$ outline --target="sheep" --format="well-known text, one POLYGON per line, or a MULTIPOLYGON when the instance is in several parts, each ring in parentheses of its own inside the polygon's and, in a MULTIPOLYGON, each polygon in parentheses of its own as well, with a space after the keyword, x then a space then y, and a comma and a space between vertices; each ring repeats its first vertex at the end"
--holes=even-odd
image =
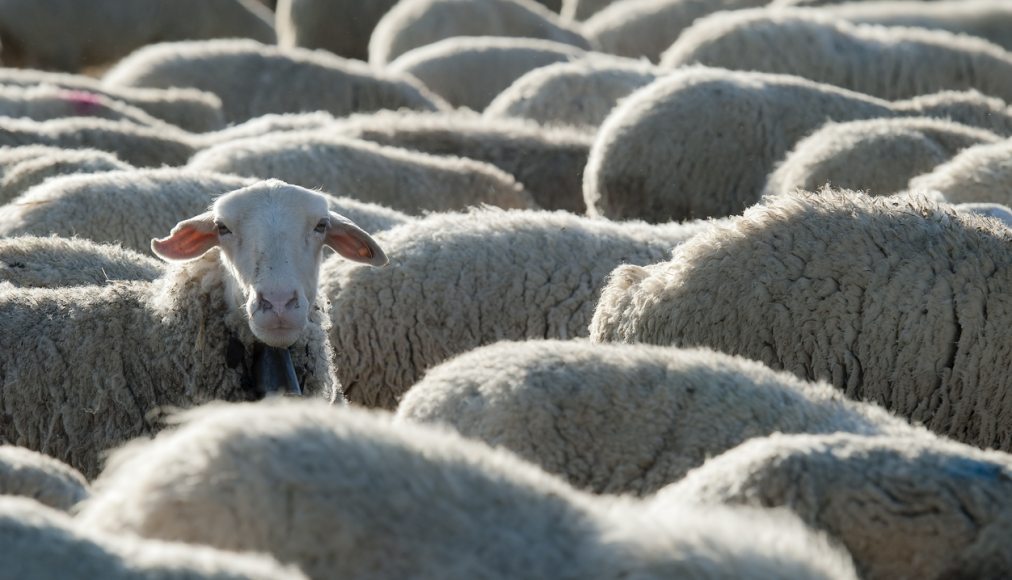
POLYGON ((1008 205, 1012 203, 1012 140, 1004 140, 995 143, 983 144, 968 148, 948 161, 937 166, 924 174, 911 179, 909 185, 910 190, 940 192, 950 202, 991 202, 1008 205))
POLYGON ((410 75, 418 79, 427 87, 455 107, 464 107, 481 112, 501 92, 526 73, 553 63, 568 62, 585 54, 583 50, 567 44, 539 39, 493 37, 470 37, 460 36, 442 40, 406 52, 387 65, 386 70, 395 74, 410 75))
POLYGON ((502 92, 485 108, 484 115, 488 118, 524 118, 547 125, 568 126, 587 131, 596 131, 618 101, 640 88, 654 81, 660 74, 659 70, 644 62, 615 58, 586 58, 575 61, 554 64, 536 69, 522 76, 502 92))
POLYGON ((645 58, 658 63, 662 53, 670 47, 684 30, 691 26, 694 21, 713 12, 754 7, 767 4, 768 0, 625 0, 611 3, 585 21, 582 27, 584 34, 603 51, 630 58, 645 58))
POLYGON ((98 471, 98 453, 136 436, 157 430, 149 411, 158 406, 191 406, 215 399, 246 399, 277 391, 287 394, 302 392, 334 402, 339 396, 327 334, 326 314, 317 296, 318 271, 324 244, 347 259, 379 267, 387 262, 382 250, 367 233, 343 216, 329 210, 325 196, 272 179, 235 190, 216 198, 210 210, 178 223, 167 237, 151 240, 151 250, 172 265, 153 282, 123 282, 101 286, 40 289, 0 287, 0 404, 9 418, 0 427, 0 440, 45 452, 64 461, 92 478, 98 471))
POLYGON ((380 69, 409 50, 428 45, 447 38, 458 36, 489 36, 537 38, 571 45, 581 49, 590 49, 591 45, 576 29, 565 23, 559 16, 533 0, 402 0, 383 16, 373 31, 369 44, 369 63, 380 69))
POLYGON ((266 178, 276 178, 309 187, 321 187, 325 190, 416 215, 428 211, 450 211, 484 203, 507 208, 534 208, 535 204, 531 196, 512 176, 493 166, 471 159, 435 156, 343 137, 332 137, 311 131, 279 134, 268 141, 256 138, 229 142, 202 152, 195 156, 189 165, 191 169, 266 178))
POLYGON ((404 392, 429 368, 455 355, 502 339, 586 337, 598 293, 606 275, 620 263, 650 264, 667 258, 678 243, 711 226, 707 222, 653 226, 638 222, 620 224, 581 217, 563 212, 507 211, 490 208, 454 214, 433 214, 376 235, 391 257, 392 266, 384 269, 347 268, 335 260, 325 263, 321 272, 321 291, 331 299, 331 338, 345 395, 351 403, 393 409, 404 392))
POLYGON ((105 74, 102 82, 108 87, 134 86, 160 88, 179 86, 195 88, 216 94, 221 99, 226 122, 241 122, 264 114, 323 110, 339 116, 357 112, 406 107, 421 110, 439 110, 448 106, 411 78, 372 71, 363 63, 338 57, 325 52, 293 48, 284 50, 250 40, 228 40, 162 43, 138 50, 122 60, 105 74))
POLYGON ((108 171, 133 169, 130 165, 121 161, 112 153, 91 149, 63 149, 55 147, 35 145, 9 148, 0 148, 0 205, 6 203, 31 187, 53 176, 71 173, 96 173, 108 171))
POLYGON ((582 191, 583 173, 594 137, 584 132, 563 128, 546 128, 535 123, 518 119, 491 119, 469 114, 422 113, 407 111, 386 111, 365 115, 354 115, 325 128, 324 133, 368 140, 384 145, 416 150, 432 154, 466 157, 491 164, 512 175, 529 191, 537 205, 547 210, 564 210, 581 214, 586 211, 582 191))
POLYGON ((562 5, 560 13, 564 21, 584 21, 590 18, 594 14, 604 9, 617 0, 562 0, 562 5))
POLYGON ((396 4, 398 0, 371 0, 364 2, 357 0, 279 0, 275 16, 275 23, 279 45, 284 48, 302 47, 316 49, 324 49, 343 57, 367 61, 369 38, 380 18, 396 4))
POLYGON ((818 8, 819 13, 858 24, 872 24, 888 26, 903 26, 946 30, 957 33, 966 34, 985 39, 1007 50, 1012 49, 1012 7, 1006 2, 995 2, 991 0, 956 0, 924 2, 920 1, 894 1, 885 1, 848 3, 818 8))
POLYGON ((89 240, 73 238, 26 236, 0 238, 0 281, 8 282, 20 287, 52 288, 66 286, 100 285, 119 280, 153 280, 161 275, 163 270, 160 262, 144 255, 114 245, 98 244, 89 240))
POLYGON ((750 9, 716 14, 700 20, 682 34, 662 56, 660 65, 671 68, 689 64, 795 75, 890 100, 903 99, 943 90, 972 89, 997 97, 1012 101, 1012 53, 984 40, 943 31, 913 28, 855 25, 812 11, 750 9))
POLYGON ((129 121, 139 125, 158 127, 164 126, 164 122, 154 118, 142 110, 102 95, 84 91, 70 90, 50 85, 37 85, 33 87, 25 87, 0 85, 0 116, 5 117, 32 119, 38 121, 71 117, 90 117, 129 121))
POLYGON ((1008 535, 1012 514, 1012 457, 1004 453, 984 451, 934 437, 899 439, 886 436, 867 437, 841 433, 816 435, 778 435, 752 440, 713 459, 690 473, 683 481, 664 490, 656 501, 788 507, 808 524, 829 533, 848 548, 863 579, 903 578, 1008 577, 1012 572, 1012 550, 1008 535), (972 570, 990 566, 998 563, 1001 572, 977 576, 972 570))
POLYGON ((1012 233, 1004 224, 917 195, 878 197, 827 189, 816 193, 802 192, 773 197, 676 248, 670 261, 643 268, 630 265, 615 269, 602 293, 590 327, 591 340, 707 347, 763 362, 808 380, 827 380, 852 398, 873 401, 940 434, 981 447, 1012 450, 1012 424, 1005 420, 1012 401, 997 394, 1010 389, 1003 358, 1008 294, 1002 290, 1012 281, 1012 255, 1007 249, 1012 233))
POLYGON ((292 403, 216 406, 188 411, 179 429, 117 451, 76 519, 79 526, 107 533, 203 544, 220 549, 261 551, 297 565, 311 578, 442 578, 446 579, 583 578, 856 578, 848 556, 802 526, 790 514, 671 503, 652 505, 626 498, 603 498, 586 495, 512 455, 433 427, 392 423, 388 414, 350 408, 331 409, 318 404, 292 403))
POLYGON ((4 496, 21 496, 30 498, 54 509, 66 511, 89 496, 90 490, 87 482, 81 474, 72 468, 48 456, 15 446, 0 445, 0 499, 4 496))
POLYGON ((155 117, 185 130, 200 133, 224 128, 225 122, 219 98, 211 93, 185 88, 154 89, 140 88, 106 88, 97 80, 87 76, 9 68, 2 68, 0 72, 0 85, 32 87, 42 84, 55 86, 80 93, 104 96, 136 107, 155 117))
POLYGON ((107 64, 118 60, 134 50, 150 43, 162 41, 224 37, 246 37, 272 44, 276 38, 269 12, 243 0, 130 0, 108 1, 101 5, 75 0, 3 0, 0 4, 0 37, 4 65, 75 72, 90 66, 107 64))
MULTIPOLYGON (((96 242, 121 244, 126 248, 143 254, 149 251, 151 238, 172 228, 178 221, 205 210, 217 194, 250 185, 255 179, 181 169, 159 169, 110 172, 101 174, 64 176, 52 179, 26 192, 6 206, 0 206, 0 236, 31 235, 76 235, 96 242)), ((411 220, 407 215, 383 207, 328 195, 327 199, 330 209, 349 218, 367 231, 379 231, 411 220)))
POLYGON ((4 117, 0 117, 0 147, 17 147, 29 145, 43 145, 67 149, 96 149, 116 154, 121 161, 137 167, 151 167, 165 165, 184 165, 196 150, 187 133, 167 126, 159 127, 144 127, 129 122, 85 117, 37 121, 4 117))
POLYGON ((1 574, 4 579, 57 578, 65 580, 90 580, 96 578, 115 580, 165 579, 184 580, 214 579, 219 580, 300 580, 306 577, 293 567, 284 567, 273 559, 263 555, 229 553, 204 547, 140 539, 120 534, 115 535, 96 532, 76 524, 69 516, 26 498, 0 497, 0 560, 5 563, 1 574))
MULTIPOLYGON (((199 149, 205 149, 228 142, 255 137, 263 137, 269 134, 316 129, 334 124, 343 119, 322 111, 305 113, 295 113, 267 114, 215 131, 199 135, 192 135, 190 141, 199 149)), ((378 111, 360 115, 379 115, 387 111, 378 111)))
POLYGON ((512 451, 581 489, 596 493, 648 495, 685 476, 690 469, 752 437, 778 432, 886 434, 899 437, 917 436, 922 432, 876 407, 847 400, 830 385, 805 383, 786 373, 772 371, 762 364, 701 349, 688 350, 646 345, 605 345, 576 341, 534 341, 502 342, 470 351, 430 369, 422 380, 408 390, 397 409, 396 420, 446 424, 465 436, 512 451))
POLYGON ((968 203, 952 204, 959 211, 972 213, 986 217, 997 219, 1008 227, 1012 227, 1012 209, 1008 206, 1000 204, 983 202, 972 202, 968 203))
POLYGON ((767 176, 796 142, 826 122, 905 116, 942 117, 1004 135, 1012 134, 1012 110, 1004 102, 974 93, 947 92, 894 103, 792 76, 691 67, 670 73, 629 96, 616 107, 599 129, 584 175, 584 195, 589 214, 614 219, 641 219, 656 221, 734 215, 759 200, 767 176))
POLYGON ((796 144, 767 180, 764 195, 773 195, 798 189, 813 191, 828 183, 837 188, 862 190, 874 195, 887 195, 906 190, 909 180, 947 161, 963 149, 977 144, 998 142, 1002 138, 989 131, 970 127, 940 119, 915 117, 911 118, 876 119, 838 123, 829 123, 796 144))

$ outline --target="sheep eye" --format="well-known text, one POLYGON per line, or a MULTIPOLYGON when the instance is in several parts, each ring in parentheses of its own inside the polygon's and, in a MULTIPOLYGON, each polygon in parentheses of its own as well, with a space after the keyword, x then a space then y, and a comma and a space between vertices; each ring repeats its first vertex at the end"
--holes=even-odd
POLYGON ((321 220, 314 229, 314 232, 319 233, 324 233, 329 225, 329 220, 321 220))
POLYGON ((232 233, 227 226, 220 222, 215 222, 217 229, 219 235, 226 235, 232 233))

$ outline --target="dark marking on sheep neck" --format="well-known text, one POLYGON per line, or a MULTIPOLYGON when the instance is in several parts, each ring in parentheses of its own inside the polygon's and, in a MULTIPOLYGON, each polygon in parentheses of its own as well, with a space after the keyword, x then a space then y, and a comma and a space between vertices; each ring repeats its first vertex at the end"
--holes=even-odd
POLYGON ((259 394, 261 398, 265 396, 302 396, 302 391, 295 371, 290 352, 287 348, 282 348, 267 346, 260 343, 255 343, 253 353, 253 367, 254 391, 259 394))

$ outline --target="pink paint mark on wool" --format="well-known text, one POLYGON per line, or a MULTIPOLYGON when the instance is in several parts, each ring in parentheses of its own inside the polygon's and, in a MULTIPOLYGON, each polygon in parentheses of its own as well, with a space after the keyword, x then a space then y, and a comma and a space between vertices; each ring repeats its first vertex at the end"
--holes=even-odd
POLYGON ((76 115, 93 115, 102 109, 102 103, 99 95, 85 91, 69 91, 63 95, 63 99, 70 103, 76 115))

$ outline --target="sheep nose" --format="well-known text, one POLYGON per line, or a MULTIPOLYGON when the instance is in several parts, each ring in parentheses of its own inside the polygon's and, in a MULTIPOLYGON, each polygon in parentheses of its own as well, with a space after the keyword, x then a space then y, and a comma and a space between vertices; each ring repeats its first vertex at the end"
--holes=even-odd
POLYGON ((299 309, 299 301, 297 292, 293 291, 291 293, 283 292, 263 293, 258 291, 258 309, 262 311, 274 311, 278 312, 299 309))

